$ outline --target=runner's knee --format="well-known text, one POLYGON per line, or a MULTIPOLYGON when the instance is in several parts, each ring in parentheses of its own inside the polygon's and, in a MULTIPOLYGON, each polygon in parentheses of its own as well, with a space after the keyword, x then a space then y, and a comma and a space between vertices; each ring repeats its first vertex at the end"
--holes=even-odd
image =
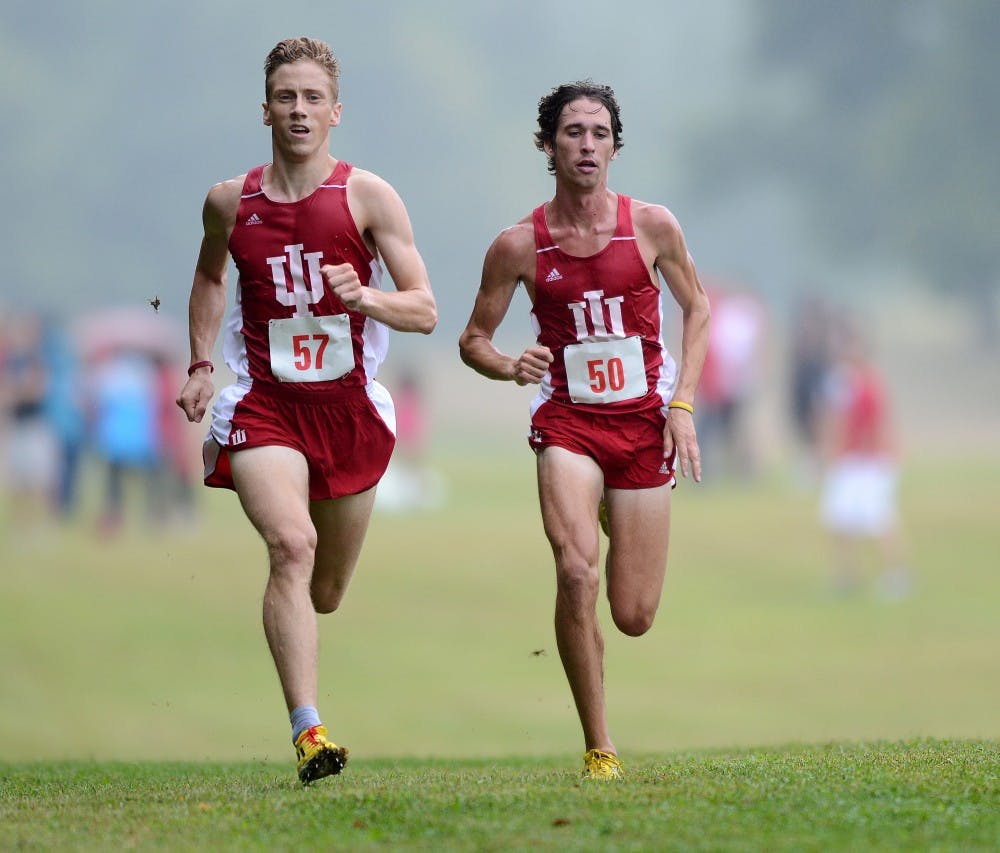
POLYGON ((318 582, 314 578, 310 588, 311 599, 315 611, 320 614, 328 614, 337 610, 346 590, 345 585, 329 582, 324 583, 318 582))
POLYGON ((628 636, 639 637, 646 633, 651 627, 654 621, 657 607, 648 605, 641 601, 632 601, 626 604, 618 603, 611 601, 611 612, 614 623, 619 630, 628 636))
POLYGON ((642 579, 645 575, 639 571, 637 579, 637 566, 617 560, 609 560, 608 571, 608 598, 612 619, 619 631, 628 636, 638 637, 648 632, 654 621, 660 598, 659 592, 653 593, 642 579))
POLYGON ((296 527, 291 525, 269 533, 264 536, 268 551, 272 574, 283 574, 307 571, 311 574, 315 553, 317 539, 315 531, 312 527, 296 527))
POLYGON ((595 607, 599 589, 599 576, 595 566, 590 565, 584 558, 569 559, 565 557, 557 562, 557 593, 567 603, 574 607, 595 607))

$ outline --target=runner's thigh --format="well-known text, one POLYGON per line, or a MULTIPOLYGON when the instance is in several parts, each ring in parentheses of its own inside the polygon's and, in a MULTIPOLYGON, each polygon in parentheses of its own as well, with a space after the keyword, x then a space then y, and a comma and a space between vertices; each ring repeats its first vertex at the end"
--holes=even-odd
POLYGON ((357 562, 364 541, 372 511, 376 489, 372 487, 360 493, 330 500, 314 501, 310 504, 310 512, 318 536, 314 574, 314 584, 343 582, 344 587, 357 562))
POLYGON ((666 568, 670 528, 671 485, 666 485, 647 489, 606 489, 606 500, 611 534, 607 561, 608 593, 612 605, 653 604, 659 600, 666 568))
POLYGON ((603 475, 596 462, 590 457, 575 453, 558 446, 549 446, 537 454, 537 464, 539 495, 544 528, 556 558, 557 570, 573 567, 579 569, 581 563, 596 567, 599 553, 599 542, 597 530, 597 509, 603 486, 603 475))
POLYGON ((245 512, 251 522, 269 545, 275 544, 279 537, 295 532, 311 534, 312 523, 309 517, 308 500, 308 468, 305 458, 299 451, 283 446, 263 446, 228 453, 235 487, 245 512))

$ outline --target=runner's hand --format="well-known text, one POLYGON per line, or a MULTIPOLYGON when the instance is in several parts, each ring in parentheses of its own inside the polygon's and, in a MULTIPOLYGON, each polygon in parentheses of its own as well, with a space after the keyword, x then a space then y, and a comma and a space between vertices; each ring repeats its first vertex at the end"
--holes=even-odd
POLYGON ((547 373, 549 365, 553 360, 553 355, 547 347, 541 346, 534 346, 526 349, 514 362, 513 379, 518 385, 539 384, 547 373))
POLYGON ((214 385, 210 372, 203 370, 194 373, 190 376, 181 391, 176 403, 184 412, 190 422, 199 423, 201 422, 214 393, 214 385))
POLYGON ((667 416, 667 422, 664 428, 664 454, 667 459, 676 448, 675 468, 686 478, 691 475, 696 482, 701 482, 701 463, 693 417, 687 410, 672 407, 667 416))
POLYGON ((348 309, 361 312, 368 288, 363 286, 354 267, 349 263, 334 265, 324 265, 320 269, 330 289, 348 309))

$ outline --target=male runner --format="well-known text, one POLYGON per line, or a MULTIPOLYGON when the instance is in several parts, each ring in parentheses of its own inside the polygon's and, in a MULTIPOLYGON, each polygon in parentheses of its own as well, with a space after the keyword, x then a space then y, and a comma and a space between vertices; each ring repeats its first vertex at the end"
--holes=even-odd
POLYGON ((235 304, 227 322, 223 356, 238 380, 219 394, 205 446, 206 484, 235 489, 247 516, 267 544, 270 570, 263 601, 264 629, 289 711, 301 782, 306 783, 342 770, 348 750, 328 741, 317 711, 317 613, 332 613, 340 604, 358 559, 378 484, 395 444, 392 398, 374 377, 387 349, 387 328, 430 333, 436 324, 436 305, 404 205, 389 183, 329 155, 329 132, 340 123, 339 65, 326 43, 308 38, 282 40, 266 58, 263 121, 271 130, 273 162, 210 188, 203 210, 204 233, 190 297, 191 364, 178 403, 191 421, 201 421, 213 394, 211 354, 225 308, 227 263, 231 255, 239 274, 235 304), (380 290, 383 260, 397 291, 380 290))
POLYGON ((559 86, 540 100, 536 146, 545 152, 556 186, 554 198, 499 235, 486 254, 480 290, 459 347, 465 363, 489 378, 541 385, 531 405, 530 445, 537 455, 537 475, 543 525, 554 554, 557 580, 555 627, 558 648, 581 721, 585 741, 584 778, 621 778, 623 768, 608 730, 603 679, 603 640, 595 610, 599 586, 598 506, 605 509, 610 540, 606 564, 608 598, 615 625, 627 635, 642 636, 652 624, 662 590, 668 550, 670 503, 676 461, 683 476, 700 481, 701 467, 693 420, 693 401, 707 347, 709 307, 677 221, 664 207, 638 202, 607 189, 608 166, 622 145, 620 111, 612 88, 587 81, 559 86), (538 341, 516 357, 497 350, 492 339, 520 282, 532 302, 532 325, 538 341), (659 272, 684 316, 680 374, 662 341, 659 272))

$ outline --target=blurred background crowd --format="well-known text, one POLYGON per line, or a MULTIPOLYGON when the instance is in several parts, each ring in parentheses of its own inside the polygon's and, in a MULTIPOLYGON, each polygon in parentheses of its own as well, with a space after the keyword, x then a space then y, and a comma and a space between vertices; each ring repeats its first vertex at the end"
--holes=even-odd
POLYGON ((7 522, 22 538, 42 537, 49 521, 72 521, 80 516, 86 486, 96 493, 87 510, 98 533, 113 538, 123 527, 128 509, 149 526, 181 526, 192 523, 198 470, 197 450, 174 402, 184 359, 184 331, 175 320, 134 309, 113 309, 86 315, 69 325, 37 313, 8 313, 3 316, 0 338, 0 400, 3 412, 2 435, 7 522))
MULTIPOLYGON (((0 389, 5 519, 22 543, 42 538, 52 523, 75 521, 92 525, 98 536, 113 538, 128 520, 155 529, 181 530, 195 522, 200 482, 200 443, 204 426, 188 424, 174 402, 187 364, 184 324, 152 305, 142 308, 114 308, 85 314, 66 325, 39 313, 5 313, 0 329, 0 389)), ((872 357, 872 345, 857 316, 814 293, 802 296, 780 330, 773 309, 752 288, 710 278, 706 283, 713 311, 710 345, 697 400, 697 424, 704 457, 706 487, 752 487, 775 469, 766 449, 776 440, 784 443, 781 466, 795 488, 816 498, 819 518, 834 542, 833 583, 840 592, 851 592, 862 582, 855 543, 864 539, 876 540, 892 596, 903 596, 911 586, 895 507, 900 451, 885 376, 872 357), (861 464, 869 474, 838 485, 842 467, 861 464), (761 401, 780 401, 781 415, 761 421, 761 401), (775 429, 789 440, 766 438, 762 432, 775 429)), ((378 494, 378 510, 389 513, 434 510, 444 507, 447 487, 433 463, 433 405, 418 371, 405 364, 386 378, 397 407, 398 448, 378 494)))

